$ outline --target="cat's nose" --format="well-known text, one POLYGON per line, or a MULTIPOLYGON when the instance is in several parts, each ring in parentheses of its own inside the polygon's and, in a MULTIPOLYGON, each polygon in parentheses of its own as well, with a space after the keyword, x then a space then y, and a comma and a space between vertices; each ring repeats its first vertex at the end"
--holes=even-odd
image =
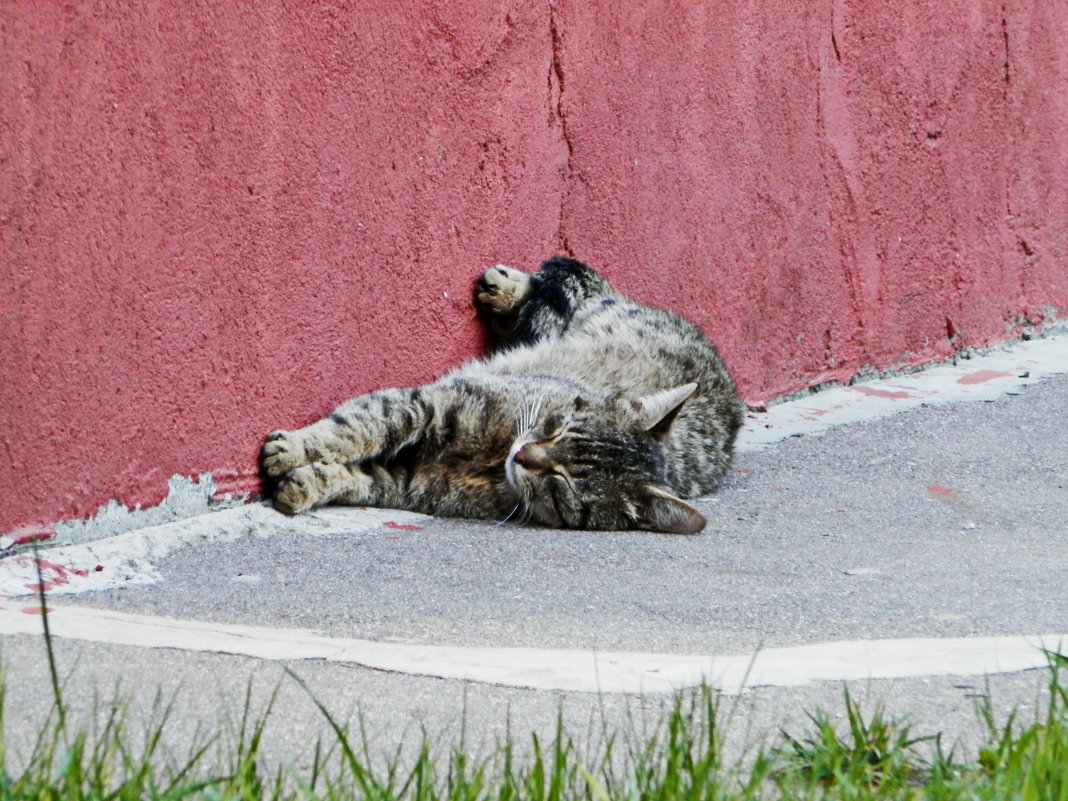
POLYGON ((513 457, 514 462, 528 468, 537 468, 544 465, 547 459, 545 452, 542 448, 532 443, 528 443, 519 448, 516 452, 513 457))

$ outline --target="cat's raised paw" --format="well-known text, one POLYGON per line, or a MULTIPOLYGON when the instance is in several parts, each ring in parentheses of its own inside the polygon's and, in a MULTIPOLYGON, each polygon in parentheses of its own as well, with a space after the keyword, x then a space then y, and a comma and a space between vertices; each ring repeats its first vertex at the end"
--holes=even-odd
POLYGON ((275 431, 267 436, 261 450, 261 464, 266 474, 272 478, 276 478, 306 463, 305 453, 302 445, 292 432, 282 431, 275 431))
POLYGON ((530 289, 530 278, 528 274, 503 265, 498 265, 485 271, 476 283, 476 300, 480 306, 495 314, 508 314, 523 302, 530 289))
POLYGON ((304 511, 314 506, 318 495, 316 488, 316 477, 312 466, 304 466, 288 473, 279 483, 274 493, 273 502, 274 508, 286 514, 294 515, 304 511))

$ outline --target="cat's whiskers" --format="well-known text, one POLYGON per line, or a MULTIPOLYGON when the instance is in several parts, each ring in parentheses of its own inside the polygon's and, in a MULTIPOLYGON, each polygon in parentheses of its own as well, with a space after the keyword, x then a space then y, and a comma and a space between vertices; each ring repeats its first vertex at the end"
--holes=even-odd
POLYGON ((529 487, 523 484, 517 487, 512 487, 518 492, 518 500, 514 507, 502 520, 498 521, 497 525, 501 525, 514 518, 519 511, 521 519, 517 520, 518 523, 523 524, 529 521, 532 513, 532 507, 529 487))
POLYGON ((496 526, 500 526, 508 522, 519 509, 520 509, 521 503, 517 503, 515 507, 510 511, 506 517, 502 519, 495 524, 496 526))
POLYGON ((526 422, 526 429, 523 434, 528 433, 536 425, 539 414, 544 401, 544 395, 538 395, 532 402, 526 422))

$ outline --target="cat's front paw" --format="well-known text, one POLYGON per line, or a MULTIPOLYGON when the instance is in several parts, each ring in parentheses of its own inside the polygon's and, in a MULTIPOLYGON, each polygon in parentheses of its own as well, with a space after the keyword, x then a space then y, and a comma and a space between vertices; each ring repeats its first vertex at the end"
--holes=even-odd
POLYGON ((315 505, 319 496, 315 472, 311 466, 304 466, 286 474, 276 487, 273 498, 274 508, 286 514, 294 515, 307 510, 315 505))
POLYGON ((507 314, 513 312, 523 301, 529 291, 530 279, 529 275, 504 265, 498 265, 485 271, 476 283, 476 300, 479 305, 495 314, 507 314))
POLYGON ((268 477, 275 478, 281 476, 296 468, 305 465, 307 461, 303 445, 294 432, 276 431, 267 436, 261 450, 261 464, 268 477))

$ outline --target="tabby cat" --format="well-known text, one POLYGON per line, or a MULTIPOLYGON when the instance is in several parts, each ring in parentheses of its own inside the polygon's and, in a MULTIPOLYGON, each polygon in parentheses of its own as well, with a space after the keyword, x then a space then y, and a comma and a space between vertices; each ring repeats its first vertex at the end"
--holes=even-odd
POLYGON ((476 304, 489 315, 497 351, 485 359, 471 361, 425 387, 383 390, 345 402, 328 417, 299 430, 271 432, 262 448, 262 466, 273 487, 274 507, 293 514, 330 502, 408 509, 443 516, 533 521, 550 526, 586 529, 646 529, 694 535, 706 525, 700 512, 682 499, 710 492, 726 473, 742 415, 735 388, 719 356, 697 327, 670 313, 641 306, 615 292, 603 278, 580 261, 560 256, 549 259, 532 275, 499 265, 486 271, 476 284, 476 304))

